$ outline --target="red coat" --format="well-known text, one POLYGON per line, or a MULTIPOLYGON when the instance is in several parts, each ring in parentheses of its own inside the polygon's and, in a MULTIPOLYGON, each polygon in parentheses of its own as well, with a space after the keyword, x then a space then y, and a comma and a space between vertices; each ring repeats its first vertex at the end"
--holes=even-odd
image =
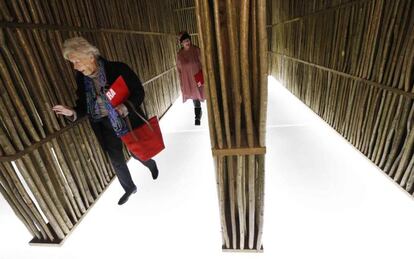
POLYGON ((182 49, 178 52, 177 57, 177 68, 179 76, 183 102, 189 99, 196 100, 205 101, 204 86, 198 86, 195 80, 194 75, 198 73, 202 67, 200 59, 200 50, 197 46, 191 45, 189 50, 182 49))

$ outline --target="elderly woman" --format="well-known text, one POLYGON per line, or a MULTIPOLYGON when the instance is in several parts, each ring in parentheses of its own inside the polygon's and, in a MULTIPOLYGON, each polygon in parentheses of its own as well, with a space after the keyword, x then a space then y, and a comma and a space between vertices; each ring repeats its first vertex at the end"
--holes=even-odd
POLYGON ((200 73, 202 67, 200 59, 200 49, 196 46, 192 44, 190 35, 186 32, 181 32, 179 35, 179 40, 182 47, 177 54, 176 63, 179 76, 183 102, 189 99, 193 100, 195 116, 195 125, 200 125, 200 122, 202 114, 201 105, 200 101, 205 101, 204 87, 201 83, 196 81, 196 75, 200 73))
MULTIPOLYGON (((122 104, 113 108, 106 97, 105 94, 111 84, 121 75, 125 81, 130 93, 128 100, 135 105, 136 110, 142 114, 140 106, 144 98, 144 89, 138 77, 126 64, 119 62, 113 62, 106 60, 100 56, 99 50, 82 37, 75 37, 65 41, 63 45, 63 54, 64 58, 70 61, 76 71, 77 93, 78 98, 76 103, 76 107, 72 108, 64 105, 57 105, 52 108, 57 114, 66 116, 73 121, 87 114, 91 122, 92 128, 103 150, 107 152, 121 185, 126 192, 120 199, 118 204, 121 205, 128 201, 129 196, 137 191, 137 188, 133 181, 129 170, 124 159, 123 152, 123 144, 119 137, 127 133, 129 130, 123 117, 128 116, 132 127, 134 128, 144 123, 134 112, 129 113, 127 107, 122 104)), ((151 171, 153 180, 158 177, 158 169, 155 161, 151 159, 146 161, 142 161, 135 157, 137 159, 151 171)))

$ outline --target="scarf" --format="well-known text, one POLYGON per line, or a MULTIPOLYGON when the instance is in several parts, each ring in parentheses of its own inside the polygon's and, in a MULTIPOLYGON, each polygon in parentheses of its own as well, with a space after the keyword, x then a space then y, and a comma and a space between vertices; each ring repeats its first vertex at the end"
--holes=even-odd
POLYGON ((107 82, 103 61, 98 59, 98 66, 97 84, 96 88, 93 79, 87 76, 84 77, 84 83, 86 95, 87 108, 87 112, 91 117, 93 122, 97 122, 102 120, 102 115, 101 117, 99 105, 97 101, 97 97, 99 96, 103 102, 104 106, 108 112, 108 117, 117 137, 120 137, 128 133, 128 128, 124 119, 120 117, 116 109, 112 107, 105 94, 105 86, 107 82))

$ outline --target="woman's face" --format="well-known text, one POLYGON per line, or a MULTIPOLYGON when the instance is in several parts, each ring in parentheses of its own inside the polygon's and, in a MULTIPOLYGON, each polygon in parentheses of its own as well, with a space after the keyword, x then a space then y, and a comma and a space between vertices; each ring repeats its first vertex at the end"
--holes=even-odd
POLYGON ((186 39, 181 42, 181 43, 184 49, 189 49, 191 45, 191 41, 190 39, 186 39))
POLYGON ((74 69, 80 72, 86 76, 89 76, 96 72, 97 68, 96 58, 92 55, 87 55, 79 53, 71 53, 68 55, 68 59, 73 65, 74 69))

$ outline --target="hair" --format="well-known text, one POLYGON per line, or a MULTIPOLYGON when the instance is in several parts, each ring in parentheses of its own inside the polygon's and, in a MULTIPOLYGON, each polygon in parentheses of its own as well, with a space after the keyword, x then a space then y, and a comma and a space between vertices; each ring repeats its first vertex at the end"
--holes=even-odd
POLYGON ((180 36, 179 40, 181 44, 184 40, 188 39, 191 40, 191 36, 186 32, 182 32, 181 34, 180 32, 180 36))
POLYGON ((87 55, 92 55, 96 57, 100 55, 98 48, 89 43, 85 38, 81 37, 72 37, 74 38, 67 39, 63 44, 62 52, 65 59, 68 59, 68 55, 71 53, 77 53, 87 55))

